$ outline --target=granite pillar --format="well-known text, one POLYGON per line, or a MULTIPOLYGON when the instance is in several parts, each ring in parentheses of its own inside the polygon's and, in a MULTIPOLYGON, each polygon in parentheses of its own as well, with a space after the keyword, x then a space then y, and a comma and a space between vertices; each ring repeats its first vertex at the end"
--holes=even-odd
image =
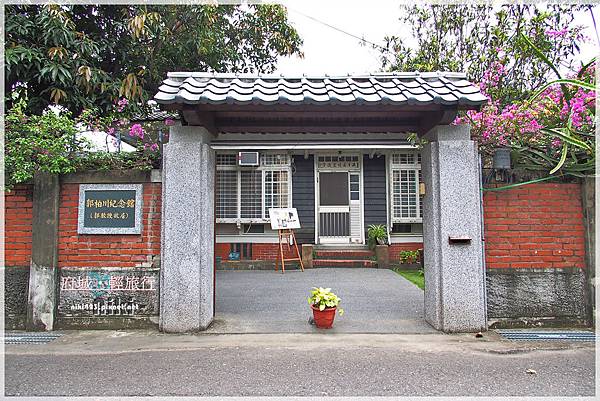
POLYGON ((586 176, 582 181, 582 194, 583 220, 585 232, 585 254, 586 268, 583 270, 586 277, 586 318, 590 324, 594 324, 594 312, 596 284, 595 269, 596 254, 595 241, 596 234, 595 215, 596 196, 595 195, 596 181, 600 178, 591 176, 586 176))
POLYGON ((26 326, 26 330, 37 331, 53 331, 57 306, 58 266, 58 238, 60 181, 58 176, 50 173, 38 172, 34 177, 32 236, 32 246, 31 263, 29 271, 29 281, 26 326))
POLYGON ((313 268, 313 261, 314 245, 312 244, 302 244, 301 246, 302 260, 304 268, 313 268))
POLYGON ((487 329, 485 275, 482 251, 482 232, 477 144, 470 140, 469 127, 465 125, 449 126, 451 125, 434 127, 425 137, 428 141, 422 152, 422 170, 425 187, 425 195, 423 201, 423 226, 425 281, 425 320, 435 328, 445 332, 475 332, 487 329))
POLYGON ((213 320, 214 310, 214 200, 215 174, 215 155, 209 144, 211 135, 205 128, 196 126, 172 126, 170 130, 169 143, 164 146, 163 161, 163 191, 160 299, 159 329, 165 332, 188 332, 206 330, 213 320))

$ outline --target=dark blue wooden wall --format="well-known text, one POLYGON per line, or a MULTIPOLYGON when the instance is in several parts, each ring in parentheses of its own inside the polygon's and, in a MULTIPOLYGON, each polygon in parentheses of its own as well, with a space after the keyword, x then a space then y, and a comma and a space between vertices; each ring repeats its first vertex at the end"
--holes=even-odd
POLYGON ((296 231, 296 236, 298 243, 314 243, 315 233, 315 198, 314 175, 314 156, 310 155, 306 160, 303 155, 293 155, 292 186, 292 197, 293 207, 297 208, 301 225, 301 229, 296 231))
POLYGON ((386 161, 385 156, 375 157, 371 160, 368 155, 363 155, 364 194, 365 199, 364 208, 365 238, 367 238, 366 231, 369 225, 374 224, 378 224, 387 225, 387 215, 386 204, 387 200, 386 187, 386 161))

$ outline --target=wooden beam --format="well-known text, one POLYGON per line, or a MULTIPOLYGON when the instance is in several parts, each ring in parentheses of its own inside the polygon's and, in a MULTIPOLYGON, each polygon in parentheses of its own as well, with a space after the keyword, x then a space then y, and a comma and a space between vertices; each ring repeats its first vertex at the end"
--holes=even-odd
POLYGON ((208 130, 212 135, 217 135, 219 131, 215 124, 215 118, 214 113, 202 112, 192 109, 187 108, 182 110, 183 119, 187 125, 202 126, 208 130))
POLYGON ((305 125, 312 126, 334 127, 340 125, 381 126, 393 126, 397 125, 406 126, 420 126, 420 120, 415 118, 411 119, 407 118, 403 119, 386 117, 388 118, 351 118, 351 116, 346 116, 346 118, 315 118, 312 116, 295 117, 291 118, 271 118, 266 116, 262 118, 230 118, 224 119, 216 118, 213 123, 219 128, 226 126, 299 126, 305 125))
MULTIPOLYGON (((410 111, 396 111, 392 113, 379 111, 369 111, 359 110, 351 112, 347 111, 316 110, 311 112, 303 111, 266 111, 262 112, 248 111, 219 111, 215 112, 215 118, 220 119, 251 119, 262 118, 267 115, 269 119, 275 119, 304 118, 308 116, 319 119, 348 119, 349 117, 363 119, 404 119, 408 118, 413 119, 417 119, 422 116, 422 112, 410 111)), ((437 112, 428 112, 432 114, 437 112)))
POLYGON ((457 109, 447 109, 442 111, 441 111, 424 115, 421 119, 418 129, 416 131, 419 136, 423 136, 433 128, 438 125, 447 125, 453 122, 456 118, 458 111, 457 109))
MULTIPOLYGON (((250 112, 257 113, 266 112, 270 113, 275 112, 308 112, 312 113, 319 112, 343 112, 347 113, 352 112, 378 112, 382 113, 409 112, 414 112, 441 111, 448 107, 436 104, 420 105, 411 105, 405 104, 399 105, 373 104, 351 104, 347 105, 341 104, 309 104, 295 105, 275 104, 271 105, 251 104, 242 105, 238 104, 222 104, 218 105, 204 104, 197 104, 195 105, 185 105, 194 107, 198 110, 216 112, 250 112)), ((184 105, 179 105, 180 109, 184 105)))
POLYGON ((354 133, 377 132, 392 132, 396 133, 407 132, 415 132, 419 125, 359 125, 348 123, 342 125, 329 126, 321 125, 251 125, 247 126, 243 125, 218 125, 217 127, 221 133, 299 133, 354 133))

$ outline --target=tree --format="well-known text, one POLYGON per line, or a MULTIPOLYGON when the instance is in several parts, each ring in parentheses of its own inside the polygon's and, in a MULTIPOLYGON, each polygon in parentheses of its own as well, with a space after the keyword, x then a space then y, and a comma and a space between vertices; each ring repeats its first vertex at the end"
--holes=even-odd
POLYGON ((386 46, 382 53, 382 66, 388 70, 425 71, 464 71, 472 82, 486 82, 486 73, 494 63, 501 63, 504 69, 502 83, 494 86, 492 96, 504 105, 512 101, 526 99, 531 91, 545 82, 553 74, 549 65, 538 58, 533 50, 522 39, 522 33, 531 39, 535 46, 550 57, 550 62, 570 71, 576 70, 572 56, 579 51, 579 45, 584 39, 581 26, 574 26, 574 11, 581 10, 586 6, 549 4, 545 10, 536 5, 512 4, 495 6, 485 5, 432 5, 402 6, 404 13, 400 20, 408 26, 416 45, 412 46, 403 38, 392 36, 386 37, 386 46))
MULTIPOLYGON (((549 61, 549 57, 534 45, 524 34, 520 39, 527 44, 540 60, 548 65, 556 77, 537 88, 531 97, 523 101, 516 101, 503 107, 493 98, 480 110, 470 110, 457 119, 456 123, 469 122, 472 128, 472 136, 479 142, 479 149, 483 156, 489 158, 497 147, 507 147, 511 149, 512 160, 517 168, 523 168, 530 171, 549 171, 549 174, 559 173, 564 175, 581 176, 594 174, 595 168, 596 94, 597 90, 595 78, 596 59, 584 64, 579 71, 571 76, 564 77, 556 66, 549 61)), ((493 68, 486 72, 482 87, 486 88, 483 92, 489 97, 487 90, 494 91, 496 85, 501 82, 505 70, 501 68, 493 68)))
MULTIPOLYGON (((77 171, 98 170, 128 170, 132 169, 145 170, 158 167, 160 158, 160 144, 152 133, 163 124, 156 122, 137 123, 130 126, 128 104, 124 99, 106 116, 98 117, 94 112, 87 110, 74 119, 71 112, 59 106, 49 107, 40 114, 30 114, 26 112, 27 98, 21 98, 14 102, 13 106, 7 111, 5 119, 5 190, 10 190, 14 185, 30 181, 36 172, 41 171, 59 175, 77 171), (95 152, 89 141, 81 135, 82 127, 101 129, 111 134, 117 129, 130 138, 130 142, 136 149, 130 152, 95 152), (114 123, 116 127, 107 127, 114 123)), ((105 137, 104 131, 94 133, 105 137)), ((112 138, 114 144, 120 139, 112 138)))
POLYGON ((40 113, 50 104, 60 104, 76 115, 91 106, 107 112, 122 96, 138 107, 152 97, 167 71, 180 70, 200 70, 224 72, 273 72, 278 55, 300 54, 301 39, 293 27, 288 23, 285 9, 278 5, 221 6, 204 5, 6 5, 6 98, 8 109, 18 97, 14 94, 26 91, 29 112, 40 113))

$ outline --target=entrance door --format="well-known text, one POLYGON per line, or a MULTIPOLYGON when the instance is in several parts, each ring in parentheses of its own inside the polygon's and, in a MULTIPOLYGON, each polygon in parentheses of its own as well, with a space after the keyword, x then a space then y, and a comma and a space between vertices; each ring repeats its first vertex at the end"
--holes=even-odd
POLYGON ((317 174, 318 188, 317 221, 318 243, 322 244, 363 243, 362 212, 360 182, 361 182, 360 165, 356 156, 328 156, 322 164, 320 156, 317 174), (356 159, 349 162, 330 162, 326 159, 341 158, 356 159))
POLYGON ((319 231, 320 243, 350 243, 350 213, 348 172, 319 172, 319 231))

